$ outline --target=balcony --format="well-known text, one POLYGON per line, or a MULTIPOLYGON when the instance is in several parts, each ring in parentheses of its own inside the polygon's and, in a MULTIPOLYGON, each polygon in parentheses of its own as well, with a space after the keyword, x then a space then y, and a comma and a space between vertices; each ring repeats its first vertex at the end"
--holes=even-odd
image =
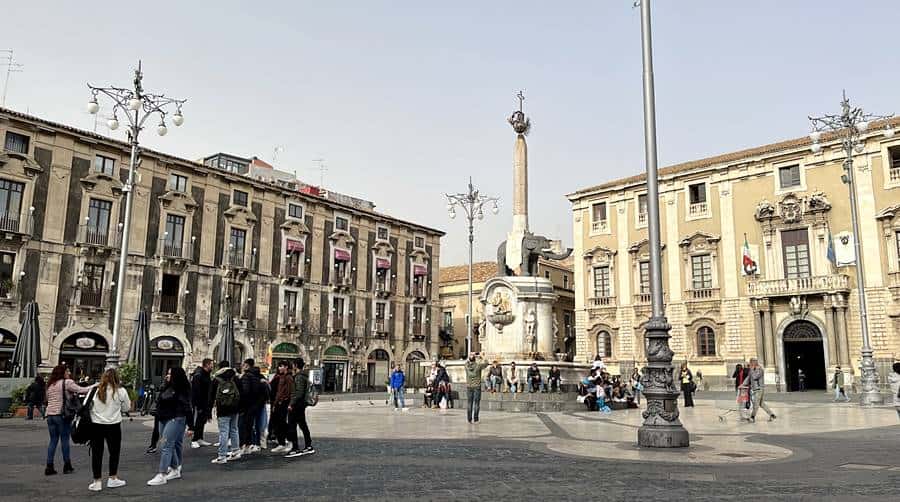
POLYGON ((76 307, 77 311, 91 313, 105 311, 108 307, 108 297, 112 294, 112 290, 104 292, 102 289, 84 287, 79 288, 78 302, 76 307))
POLYGON ((892 294, 894 300, 900 301, 900 271, 889 272, 889 288, 892 294))
POLYGON ((685 291, 685 298, 689 301, 698 301, 719 300, 719 288, 699 288, 697 289, 692 289, 685 291))
POLYGON ((289 329, 295 329, 299 327, 300 323, 300 316, 298 315, 296 307, 283 307, 282 314, 282 327, 289 329))
POLYGON ((169 314, 169 315, 178 313, 178 295, 159 295, 159 312, 165 314, 169 314))
POLYGON ((596 233, 601 233, 609 231, 608 220, 601 220, 592 222, 591 227, 591 232, 596 233))
POLYGON ((891 183, 900 183, 900 166, 895 166, 897 167, 891 167, 889 170, 889 179, 891 183))
POLYGON ((651 293, 647 292, 648 293, 641 293, 635 294, 633 299, 633 303, 637 305, 646 305, 651 303, 651 293))
POLYGON ((352 286, 352 279, 349 274, 339 275, 338 276, 337 271, 331 281, 332 288, 336 291, 349 291, 352 286))
POLYGON ((15 236, 19 238, 23 241, 30 239, 33 235, 33 218, 30 210, 27 215, 20 215, 8 213, 0 213, 0 232, 7 234, 7 238, 15 236))
POLYGON ((411 330, 412 340, 420 340, 424 339, 424 335, 422 322, 414 320, 412 324, 411 330))
POLYGON ((825 275, 771 280, 760 280, 748 282, 748 294, 753 297, 768 297, 789 296, 837 292, 850 292, 850 277, 842 274, 825 275))
POLYGON ((158 241, 157 252, 157 257, 169 261, 176 263, 193 261, 193 246, 186 242, 163 238, 158 241))
POLYGON ((421 284, 415 283, 410 289, 410 296, 414 298, 416 302, 421 303, 427 302, 428 298, 428 289, 425 284, 421 284))
POLYGON ((346 325, 343 313, 334 313, 332 317, 332 332, 335 334, 340 334, 346 332, 346 325))
POLYGON ((376 337, 382 337, 388 334, 388 322, 384 319, 375 319, 374 324, 373 330, 376 337))
POLYGON ((647 223, 648 217, 648 213, 646 212, 639 212, 637 216, 638 218, 638 224, 641 225, 646 225, 647 223))
POLYGON ((614 296, 597 296, 589 299, 589 306, 594 307, 607 307, 616 305, 615 298, 614 296))
POLYGON ((18 285, 9 279, 0 281, 0 308, 5 307, 16 309, 18 309, 18 285))
POLYGON ((689 216, 694 217, 700 217, 708 215, 708 202, 698 202, 696 203, 691 203, 689 206, 689 216))
POLYGON ((301 261, 299 258, 286 258, 282 265, 281 275, 283 284, 291 284, 302 285, 305 279, 305 271, 301 261))
POLYGON ((111 231, 107 229, 100 228, 90 225, 80 225, 78 231, 76 242, 76 246, 101 252, 106 252, 117 249, 120 245, 121 228, 117 228, 111 231))
POLYGON ((386 298, 391 296, 392 292, 388 282, 386 278, 380 277, 376 279, 374 289, 376 296, 380 298, 386 298))
POLYGON ((239 250, 229 248, 227 249, 223 258, 223 262, 228 270, 236 276, 245 276, 249 271, 255 267, 255 255, 251 255, 249 259, 243 249, 239 250))

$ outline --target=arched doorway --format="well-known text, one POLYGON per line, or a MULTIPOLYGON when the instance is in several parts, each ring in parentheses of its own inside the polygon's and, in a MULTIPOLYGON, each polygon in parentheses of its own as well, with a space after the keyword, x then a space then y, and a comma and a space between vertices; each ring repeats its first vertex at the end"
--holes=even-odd
POLYGON ((784 347, 785 371, 787 391, 800 391, 799 375, 801 370, 805 377, 805 389, 826 389, 826 375, 824 357, 823 337, 821 331, 814 323, 804 320, 797 320, 792 322, 785 328, 782 336, 784 347))
POLYGON ((343 392, 346 388, 347 370, 349 358, 346 350, 339 346, 331 346, 324 351, 323 356, 323 365, 322 363, 323 375, 322 384, 323 388, 323 392, 343 392))
POLYGON ((386 390, 387 386, 386 382, 390 374, 390 355, 384 350, 380 349, 376 349, 369 354, 367 362, 367 387, 373 390, 386 390))
POLYGON ((281 342, 272 349, 272 359, 270 362, 270 374, 274 373, 280 360, 290 362, 300 356, 300 348, 295 344, 287 342, 281 342))
POLYGON ((176 338, 169 336, 163 336, 151 340, 152 383, 157 386, 161 385, 165 375, 170 367, 182 367, 184 356, 184 348, 181 342, 176 338))
POLYGON ((425 355, 418 351, 414 351, 406 356, 406 376, 407 386, 414 389, 416 388, 425 387, 425 368, 420 364, 426 360, 425 355))
POLYGON ((4 329, 0 329, 0 377, 10 377, 12 373, 12 367, 11 360, 14 352, 17 339, 16 335, 4 329))
POLYGON ((59 362, 67 365, 74 379, 79 381, 86 378, 96 382, 103 372, 109 347, 108 343, 104 337, 96 333, 90 332, 78 332, 67 337, 60 346, 59 362))

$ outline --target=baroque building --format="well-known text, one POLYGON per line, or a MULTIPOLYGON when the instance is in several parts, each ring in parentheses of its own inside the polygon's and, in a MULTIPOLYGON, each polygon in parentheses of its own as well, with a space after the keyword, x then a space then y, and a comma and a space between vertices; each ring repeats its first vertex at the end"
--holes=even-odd
MULTIPOLYGON (((839 364, 858 381, 862 342, 848 188, 842 181, 844 153, 838 139, 826 135, 821 152, 812 153, 809 138, 795 139, 671 166, 660 170, 660 205, 663 285, 675 365, 685 361, 715 386, 725 388, 736 364, 757 356, 766 369, 767 384, 782 390, 797 390, 799 370, 805 374, 807 389, 825 389, 833 369, 839 364)), ((587 361, 599 353, 614 370, 625 373, 644 363, 643 326, 650 313, 646 179, 641 174, 570 193, 574 220, 577 361, 587 361)), ((871 341, 882 385, 900 348, 900 138, 881 135, 886 123, 878 123, 865 134, 865 149, 854 156, 871 341)))
POLYGON ((36 301, 40 310, 42 367, 66 361, 76 374, 98 375, 110 346, 116 288, 125 287, 123 329, 117 350, 126 355, 131 339, 130 322, 142 308, 149 313, 155 380, 171 365, 190 367, 206 357, 216 358, 224 319, 229 312, 234 319, 239 358, 254 357, 266 366, 274 359, 302 356, 322 372, 326 392, 382 386, 390 363, 397 362, 411 368, 437 355, 440 308, 437 287, 441 231, 376 212, 373 204, 304 185, 257 159, 218 154, 196 162, 144 149, 136 188, 126 284, 115 284, 124 211, 123 186, 128 174, 129 146, 120 141, 6 109, 0 110, 0 224, 0 371, 6 371, 19 327, 19 313, 26 302, 36 301))

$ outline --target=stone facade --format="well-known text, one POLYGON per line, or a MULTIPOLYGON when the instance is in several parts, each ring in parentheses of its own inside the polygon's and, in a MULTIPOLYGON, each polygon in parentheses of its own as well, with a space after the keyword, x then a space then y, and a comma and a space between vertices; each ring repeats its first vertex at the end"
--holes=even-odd
MULTIPOLYGON (((850 369, 858 381, 861 342, 858 303, 853 255, 848 188, 841 182, 843 151, 836 138, 828 138, 820 152, 814 154, 806 137, 663 168, 660 174, 660 211, 664 294, 676 364, 685 361, 715 386, 725 387, 736 363, 758 356, 767 369, 768 384, 783 390, 798 389, 800 369, 804 371, 807 388, 824 388, 836 365, 850 369), (753 263, 745 269, 743 260, 745 244, 753 263), (833 248, 836 264, 827 258, 833 248)), ((576 361, 587 361, 600 352, 614 370, 625 372, 645 362, 642 327, 649 315, 646 185, 641 175, 577 191, 568 196, 573 205, 577 352, 576 361)), ((880 134, 886 124, 877 124, 866 135, 865 150, 853 157, 857 181, 871 341, 882 384, 895 355, 900 349, 900 139, 880 134)))
MULTIPOLYGON (((431 359, 437 353, 440 306, 436 287, 442 232, 376 212, 356 204, 346 204, 272 180, 262 180, 145 149, 135 194, 126 284, 115 285, 124 207, 123 184, 127 177, 129 146, 117 140, 0 108, 0 136, 7 147, 0 155, 0 230, 5 238, 0 241, 0 332, 6 342, 18 334, 20 309, 32 299, 39 303, 44 367, 64 360, 84 373, 95 373, 110 342, 116 287, 125 286, 123 331, 117 350, 125 355, 131 340, 131 322, 141 308, 152 313, 151 338, 157 375, 172 363, 190 367, 207 357, 215 358, 226 311, 235 317, 238 355, 263 361, 300 355, 324 372, 326 389, 336 391, 381 385, 388 363, 431 359)), ((0 362, 8 364, 8 351, 3 351, 0 362)))

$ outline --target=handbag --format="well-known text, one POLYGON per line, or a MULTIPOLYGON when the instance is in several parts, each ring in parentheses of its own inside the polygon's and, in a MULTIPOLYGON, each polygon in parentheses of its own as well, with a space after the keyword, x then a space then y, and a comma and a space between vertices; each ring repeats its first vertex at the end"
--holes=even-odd
POLYGON ((82 401, 78 398, 77 394, 70 392, 66 390, 66 380, 63 380, 62 385, 63 398, 62 414, 64 419, 71 421, 79 415, 83 407, 82 401))
POLYGON ((89 393, 84 403, 75 419, 71 434, 72 442, 76 444, 85 444, 89 442, 92 434, 93 420, 92 422, 91 412, 93 404, 93 400, 97 390, 95 387, 89 393))

